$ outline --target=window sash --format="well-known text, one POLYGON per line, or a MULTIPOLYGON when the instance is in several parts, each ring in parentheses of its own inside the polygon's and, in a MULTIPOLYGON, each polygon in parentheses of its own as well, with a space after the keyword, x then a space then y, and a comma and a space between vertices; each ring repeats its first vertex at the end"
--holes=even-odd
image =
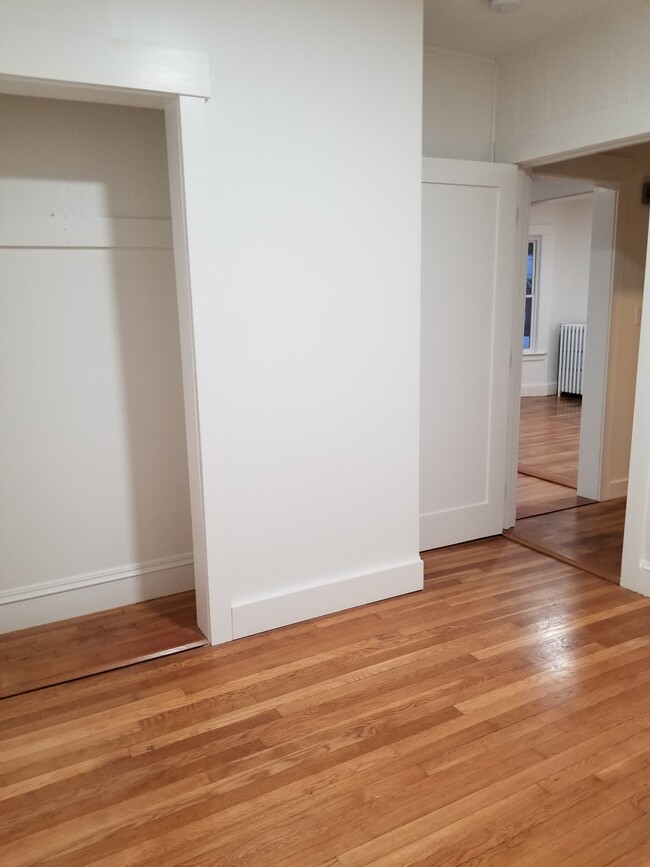
POLYGON ((539 289, 539 257, 541 242, 540 237, 530 237, 528 241, 527 270, 526 276, 524 310, 523 351, 528 352, 534 352, 536 347, 537 327, 537 316, 539 289))

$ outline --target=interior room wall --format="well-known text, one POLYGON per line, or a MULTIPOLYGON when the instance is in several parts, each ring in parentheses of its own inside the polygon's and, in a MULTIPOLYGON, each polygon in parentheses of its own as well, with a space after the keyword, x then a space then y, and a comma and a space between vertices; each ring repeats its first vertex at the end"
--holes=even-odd
POLYGON ((0 444, 0 628, 5 631, 174 592, 192 587, 192 550, 174 270, 171 241, 164 120, 162 111, 0 95, 0 305, 0 444))
POLYGON ((496 158, 501 161, 522 163, 585 149, 606 149, 611 143, 648 133, 647 118, 650 112, 650 56, 647 50, 647 35, 650 29, 650 8, 644 0, 618 0, 594 12, 571 27, 527 45, 498 61, 498 91, 496 121, 496 158))
POLYGON ((218 641, 422 587, 422 566, 418 553, 418 410, 421 156, 422 150, 422 0, 351 0, 347 2, 280 0, 268 4, 243 0, 191 0, 185 3, 97 0, 93 3, 1 0, 0 22, 71 32, 82 69, 88 35, 122 46, 138 42, 207 53, 214 92, 204 109, 210 162, 204 180, 211 245, 203 252, 211 267, 211 283, 192 297, 196 329, 196 371, 209 580, 231 608, 232 632, 214 636, 218 641))
POLYGON ((495 101, 496 63, 492 59, 451 52, 425 46, 423 60, 423 156, 486 161, 493 161, 493 121, 495 101))
POLYGON ((560 323, 586 323, 591 241, 592 193, 579 195, 533 203, 530 210, 530 235, 540 237, 539 288, 537 319, 537 338, 533 353, 523 353, 522 396, 555 394, 557 390, 557 377, 560 323))

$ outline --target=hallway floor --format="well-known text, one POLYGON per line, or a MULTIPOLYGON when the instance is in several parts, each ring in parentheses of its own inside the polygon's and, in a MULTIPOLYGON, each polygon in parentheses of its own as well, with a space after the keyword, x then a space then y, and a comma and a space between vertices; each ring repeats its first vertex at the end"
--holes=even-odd
POLYGON ((580 429, 581 401, 573 398, 543 397, 526 397, 521 399, 519 470, 517 489, 517 519, 514 528, 503 532, 506 537, 523 545, 616 583, 620 583, 620 575, 626 498, 597 502, 578 496, 575 488, 577 484, 580 429))
POLYGON ((521 399, 518 468, 519 472, 533 477, 573 488, 577 488, 579 442, 582 403, 579 398, 549 396, 547 397, 525 397, 521 399))

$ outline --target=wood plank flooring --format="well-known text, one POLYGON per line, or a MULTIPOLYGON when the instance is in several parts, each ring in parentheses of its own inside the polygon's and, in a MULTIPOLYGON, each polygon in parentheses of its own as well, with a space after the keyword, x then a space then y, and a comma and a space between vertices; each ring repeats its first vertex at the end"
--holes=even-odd
POLYGON ((532 473, 541 473, 540 478, 519 473, 517 489, 517 511, 515 527, 503 533, 512 540, 619 584, 620 579, 625 513, 625 498, 598 503, 578 496, 574 489, 548 480, 553 479, 577 480, 581 402, 575 399, 551 397, 531 397, 521 399, 520 436, 520 470, 522 457, 529 463, 523 465, 532 473))
POLYGON ((587 505, 566 511, 532 517, 517 521, 513 529, 504 531, 504 535, 513 540, 616 583, 620 582, 626 497, 587 505))
POLYGON ((303 867, 537 865, 648 865, 650 856, 650 601, 499 537, 425 554, 425 591, 212 648, 203 648, 0 701, 0 862, 9 865, 107 865, 220 865, 303 867))
POLYGON ((581 410, 581 402, 578 398, 554 397, 525 397, 521 400, 518 472, 534 477, 573 488, 577 488, 578 457, 581 410))
POLYGON ((187 592, 41 626, 0 635, 0 698, 116 668, 164 655, 206 645, 207 640, 197 627, 194 592, 187 592))
POLYGON ((573 508, 595 502, 590 499, 578 496, 575 489, 518 473, 517 480, 517 507, 516 516, 517 520, 537 515, 541 515, 573 508))

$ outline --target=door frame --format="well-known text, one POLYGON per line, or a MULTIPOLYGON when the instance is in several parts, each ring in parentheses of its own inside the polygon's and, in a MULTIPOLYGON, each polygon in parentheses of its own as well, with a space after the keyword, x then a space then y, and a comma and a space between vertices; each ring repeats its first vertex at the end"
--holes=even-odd
POLYGON ((530 173, 520 166, 518 186, 517 243, 515 267, 515 287, 513 287, 513 308, 511 344, 511 366, 508 399, 508 427, 506 451, 506 481, 504 497, 504 530, 514 526, 516 517, 517 477, 519 442, 521 381, 522 379, 522 328, 525 299, 523 292, 517 289, 525 285, 526 276, 531 188, 530 173))
MULTIPOLYGON (((621 586, 650 596, 650 562, 638 559, 638 552, 643 550, 641 529, 646 515, 650 514, 650 500, 643 486, 644 480, 650 484, 648 465, 650 449, 643 439, 649 429, 650 401, 643 401, 642 388, 649 376, 643 376, 641 362, 650 356, 650 323, 647 315, 642 317, 638 369, 641 374, 637 379, 634 413, 632 427, 632 444, 629 479, 640 477, 629 489, 625 523, 621 586)), ((521 279, 513 289, 513 338, 511 352, 508 458, 508 470, 504 500, 504 530, 514 526, 516 511, 516 495, 521 376, 521 329, 519 325, 523 316, 523 297, 516 287, 523 284, 524 270, 518 266, 517 271, 521 279)), ((523 173, 528 175, 542 168, 548 169, 546 174, 553 174, 552 165, 589 156, 605 156, 608 150, 650 142, 650 131, 631 138, 609 141, 578 150, 559 153, 518 164, 523 173)), ((520 201, 518 217, 520 238, 518 255, 523 258, 529 223, 530 194, 526 200, 520 201)), ((617 190, 618 186, 609 178, 593 178, 595 186, 617 190)), ((646 258, 646 283, 650 269, 650 261, 646 258)), ((650 231, 648 253, 650 257, 650 231)))
POLYGON ((597 185, 594 189, 594 201, 587 310, 587 333, 590 337, 585 351, 583 389, 583 404, 581 416, 577 489, 578 495, 600 501, 603 494, 603 478, 604 450, 606 434, 606 409, 612 305, 615 277, 619 195, 618 189, 597 185))
POLYGON ((210 91, 209 57, 201 52, 173 50, 148 44, 130 43, 126 62, 125 45, 110 39, 28 27, 10 26, 7 42, 9 48, 0 59, 0 93, 46 98, 73 100, 160 109, 164 110, 167 142, 174 258, 176 276, 192 529, 197 620, 198 626, 213 645, 233 639, 227 588, 213 587, 209 583, 196 364, 193 299, 198 287, 210 285, 210 270, 204 256, 205 211, 208 205, 205 181, 206 168, 209 162, 206 129, 206 109, 210 91), (80 38, 93 50, 78 51, 80 38))

